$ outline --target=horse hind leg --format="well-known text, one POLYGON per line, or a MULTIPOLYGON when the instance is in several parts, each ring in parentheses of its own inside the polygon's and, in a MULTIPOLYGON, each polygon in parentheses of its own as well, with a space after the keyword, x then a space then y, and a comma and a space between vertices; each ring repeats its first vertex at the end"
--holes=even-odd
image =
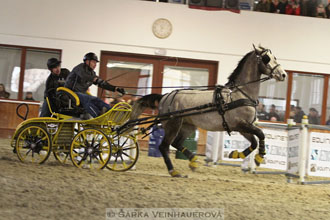
POLYGON ((195 131, 196 127, 192 125, 188 124, 183 124, 177 136, 172 144, 173 148, 174 147, 181 152, 190 160, 189 167, 192 171, 195 171, 198 167, 198 163, 197 161, 198 157, 183 145, 186 138, 188 137, 195 131))
POLYGON ((236 159, 243 159, 245 158, 256 149, 258 144, 256 139, 253 134, 240 132, 240 134, 246 138, 251 144, 251 146, 250 146, 243 151, 241 152, 236 151, 238 150, 233 151, 229 154, 229 158, 236 159))
MULTIPOLYGON (((244 122, 239 125, 239 130, 245 133, 251 134, 257 136, 259 140, 259 153, 255 155, 255 162, 258 167, 263 161, 266 153, 265 148, 265 136, 261 129, 249 123, 245 122, 244 122)), ((256 147, 253 149, 252 145, 253 143, 252 141, 251 144, 251 149, 246 149, 246 151, 244 150, 241 154, 239 152, 237 158, 241 158, 240 156, 246 155, 243 152, 248 153, 247 155, 252 152, 256 147)), ((232 157, 236 156, 236 153, 233 153, 232 157)))
POLYGON ((164 128, 165 134, 163 140, 159 146, 159 149, 162 155, 167 168, 169 173, 172 177, 182 177, 182 175, 176 170, 175 170, 171 160, 169 156, 169 147, 170 145, 177 136, 178 133, 181 128, 182 124, 182 119, 174 119, 176 120, 171 120, 167 121, 163 128, 164 128))

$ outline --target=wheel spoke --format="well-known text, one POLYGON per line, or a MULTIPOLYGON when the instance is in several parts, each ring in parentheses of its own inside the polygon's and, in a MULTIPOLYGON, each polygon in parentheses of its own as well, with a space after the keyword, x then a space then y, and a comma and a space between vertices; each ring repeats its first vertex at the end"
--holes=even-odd
POLYGON ((78 167, 81 168, 84 163, 84 160, 82 158, 78 163, 78 167))
POLYGON ((30 153, 31 149, 30 149, 26 152, 25 156, 26 154, 26 156, 30 153))
POLYGON ((40 134, 40 129, 41 128, 37 129, 36 136, 39 136, 40 134))
POLYGON ((70 152, 71 158, 76 158, 71 160, 76 167, 81 167, 93 169, 100 169, 104 167, 107 163, 110 158, 111 154, 110 150, 111 150, 109 141, 105 134, 101 131, 93 128, 89 128, 81 131, 74 137, 70 148, 70 152), (84 149, 84 153, 81 153, 79 149, 84 149), (82 163, 86 164, 83 167, 82 163), (81 158, 81 160, 78 159, 81 158))
POLYGON ((134 160, 134 157, 133 157, 129 155, 124 152, 123 153, 124 155, 128 157, 132 160, 134 160))
POLYGON ((62 163, 66 163, 67 157, 68 159, 68 154, 64 154, 66 155, 62 162, 62 163))
POLYGON ((42 126, 36 125, 26 125, 18 135, 16 145, 18 159, 19 158, 23 163, 24 161, 41 164, 47 160, 51 151, 51 140, 46 130, 42 126))
MULTIPOLYGON (((127 142, 128 141, 128 137, 124 142, 120 147, 124 146, 127 142)), ((118 145, 119 145, 119 144, 118 143, 118 145)))
POLYGON ((122 151, 124 151, 136 149, 136 147, 130 147, 126 148, 123 148, 122 151))

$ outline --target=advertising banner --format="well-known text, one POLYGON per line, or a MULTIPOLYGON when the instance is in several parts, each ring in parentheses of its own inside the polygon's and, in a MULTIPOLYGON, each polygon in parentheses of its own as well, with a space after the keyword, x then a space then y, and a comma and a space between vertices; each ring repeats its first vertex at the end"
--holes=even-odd
MULTIPOLYGON (((265 135, 265 142, 266 154, 264 162, 259 167, 287 171, 291 173, 296 173, 298 170, 298 164, 299 156, 298 158, 299 148, 299 137, 300 129, 289 129, 291 130, 276 128, 262 128, 265 135)), ((221 159, 225 161, 242 161, 242 159, 230 159, 229 155, 231 151, 237 150, 240 152, 250 146, 250 142, 245 139, 240 133, 236 132, 232 132, 230 137, 227 133, 224 133, 222 143, 222 155, 221 159)))
POLYGON ((240 152, 249 147, 250 146, 250 142, 243 137, 239 132, 231 132, 231 136, 229 136, 227 132, 224 132, 222 143, 222 147, 223 147, 222 151, 222 155, 221 159, 225 161, 244 161, 241 159, 233 159, 229 158, 229 155, 231 151, 237 150, 240 152))
POLYGON ((265 141, 266 153, 264 163, 261 164, 260 167, 265 168, 275 169, 282 170, 287 170, 287 158, 288 150, 287 152, 288 146, 288 132, 287 130, 268 128, 264 128, 262 129, 265 135, 265 141))
POLYGON ((288 131, 288 159, 287 164, 288 162, 287 169, 288 173, 295 174, 298 172, 299 164, 299 147, 300 129, 298 128, 294 129, 292 129, 288 131))
POLYGON ((309 148, 307 166, 307 174, 311 176, 330 177, 330 134, 328 133, 310 132, 309 135, 309 148))

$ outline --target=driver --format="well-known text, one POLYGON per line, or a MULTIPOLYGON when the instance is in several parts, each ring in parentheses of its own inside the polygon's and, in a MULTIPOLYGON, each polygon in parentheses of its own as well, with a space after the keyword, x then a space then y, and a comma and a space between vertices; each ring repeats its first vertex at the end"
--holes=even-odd
POLYGON ((110 106, 97 97, 89 95, 86 93, 89 87, 94 84, 101 88, 115 92, 116 91, 122 94, 125 94, 125 90, 122 88, 116 87, 108 83, 97 76, 94 70, 96 68, 97 62, 99 62, 98 58, 95 53, 90 52, 85 55, 83 59, 83 63, 81 63, 75 67, 73 69, 66 80, 65 87, 70 89, 75 92, 78 96, 83 107, 92 117, 96 117, 102 114, 110 109, 110 106))

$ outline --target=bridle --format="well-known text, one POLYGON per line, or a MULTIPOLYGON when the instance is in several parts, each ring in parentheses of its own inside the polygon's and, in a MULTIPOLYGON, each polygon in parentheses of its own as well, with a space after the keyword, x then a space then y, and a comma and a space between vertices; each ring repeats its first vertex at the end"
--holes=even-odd
POLYGON ((255 54, 257 58, 257 63, 260 64, 260 62, 263 62, 264 66, 265 64, 266 69, 270 70, 270 74, 264 74, 269 76, 262 78, 237 85, 236 84, 232 82, 226 85, 228 89, 236 89, 242 93, 244 95, 251 101, 255 103, 256 105, 258 104, 258 100, 254 100, 240 88, 249 84, 251 84, 259 82, 261 83, 271 79, 274 78, 274 71, 281 65, 279 64, 278 64, 273 67, 271 67, 267 64, 270 62, 270 58, 267 54, 267 52, 272 52, 268 49, 263 49, 259 56, 259 53, 258 55, 256 48, 255 50, 255 54))
POLYGON ((256 48, 255 50, 255 54, 257 58, 258 64, 260 64, 260 62, 263 62, 264 66, 265 64, 266 69, 270 70, 270 73, 268 74, 264 74, 267 75, 272 78, 274 78, 274 71, 281 65, 279 64, 275 65, 274 67, 271 67, 267 64, 270 62, 270 58, 267 54, 268 52, 272 53, 271 52, 269 49, 265 49, 259 54, 261 55, 257 54, 256 48))

